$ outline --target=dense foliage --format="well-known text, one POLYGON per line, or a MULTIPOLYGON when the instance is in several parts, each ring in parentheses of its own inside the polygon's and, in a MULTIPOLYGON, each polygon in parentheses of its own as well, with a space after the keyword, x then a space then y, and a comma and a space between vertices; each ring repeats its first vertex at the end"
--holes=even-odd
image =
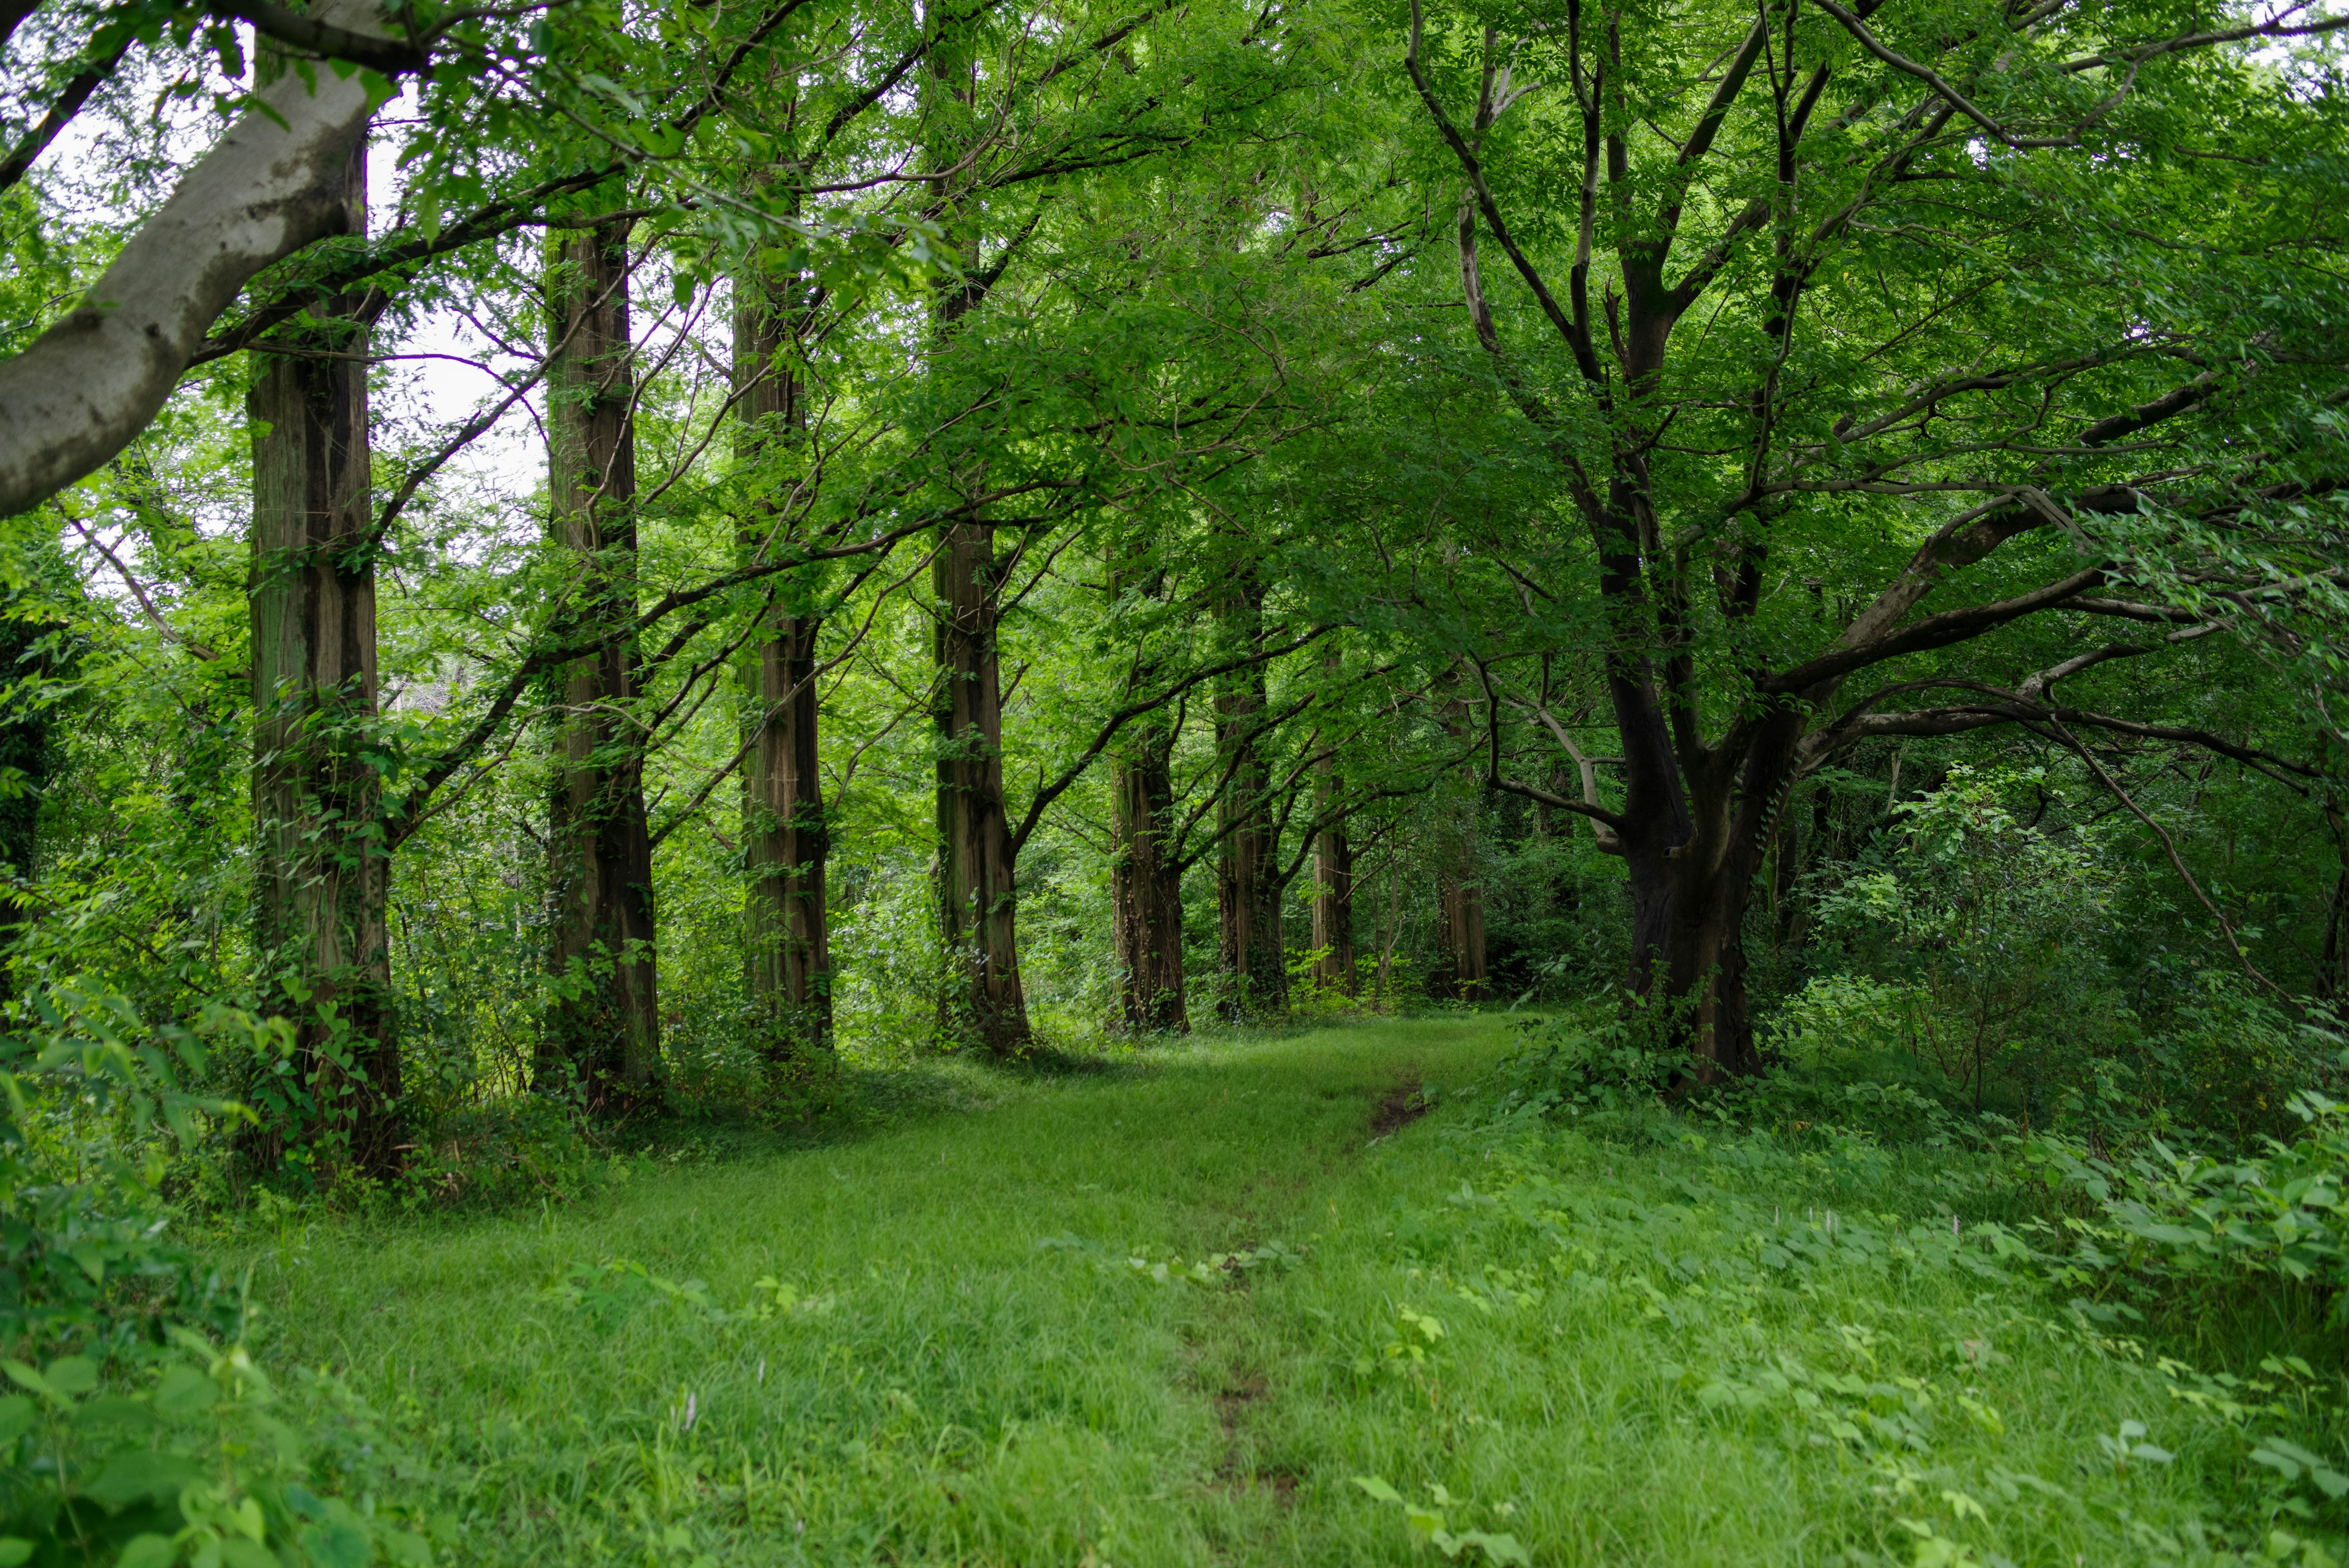
MULTIPOLYGON (((2253 1537, 2252 1516, 2335 1528, 2349 1470, 2321 1384, 2342 1374, 2349 836, 2344 818, 2349 157, 2339 19, 2313 6, 2110 0, 1287 3, 874 8, 853 0, 418 4, 45 0, 0 13, 0 977, 1 1562, 423 1562, 462 1509, 393 1461, 395 1425, 332 1377, 265 1376, 251 1303, 217 1258, 256 1226, 554 1210, 693 1155, 887 1121, 904 1081, 1163 1055, 1189 1032, 1486 1008, 1543 1018, 1487 1086, 1463 1234, 1405 1220, 1406 1266, 1485 1313, 1591 1311, 1607 1334, 1640 1292, 1678 1344, 1658 1382, 1732 1426, 1840 1449, 1896 1501, 1942 1485, 1910 1457, 1929 1407, 1992 1444, 1991 1359, 1795 1310, 1899 1280, 1936 1324, 1983 1279, 2020 1356, 2146 1342, 2280 1480, 2245 1489, 2196 1449, 2224 1509, 2100 1535, 2033 1514, 2029 1548, 2327 1558, 2313 1536, 2253 1537), (1601 1198, 1586 1179, 1614 1148, 1684 1150, 1601 1198), (1849 1221, 1805 1219, 1768 1193, 1837 1187, 1849 1221)), ((657 1298, 722 1338, 806 1309, 782 1272, 747 1305, 620 1257, 576 1260, 550 1295, 603 1324, 657 1298)), ((2019 1468, 1950 1483, 1948 1518, 1819 1494, 1849 1542, 1960 1563, 1968 1508, 2053 1497, 2019 1468)), ((1371 1473, 1354 1489, 1444 1555, 1527 1560, 1505 1515, 1371 1473)), ((1359 1387, 1430 1391, 1447 1329, 1412 1305, 1349 1359, 1359 1387)), ((1207 1285, 1302 1256, 1262 1235, 1149 1275, 1207 1285)), ((2130 1416, 2095 1462, 2169 1464, 2130 1416)))

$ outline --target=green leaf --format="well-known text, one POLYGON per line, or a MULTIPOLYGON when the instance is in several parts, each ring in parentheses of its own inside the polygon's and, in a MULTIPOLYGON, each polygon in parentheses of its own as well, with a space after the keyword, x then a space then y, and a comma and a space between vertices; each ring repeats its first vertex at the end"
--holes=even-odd
POLYGON ((211 1377, 186 1364, 174 1364, 165 1370, 152 1400, 157 1413, 169 1419, 185 1419, 210 1410, 218 1401, 219 1388, 211 1377))
POLYGON ((97 1480, 87 1488, 89 1496, 111 1507, 122 1507, 142 1500, 162 1501, 174 1498, 187 1482, 203 1479, 203 1469, 182 1455, 139 1449, 119 1450, 109 1459, 97 1480))
POLYGON ((1401 1505, 1404 1501, 1401 1494, 1381 1478, 1371 1476, 1356 1476, 1350 1479, 1351 1483, 1376 1501, 1401 1505))
POLYGON ((0 1397, 0 1445, 12 1442, 31 1428, 36 1409, 32 1400, 22 1394, 0 1397))
POLYGON ((31 1542, 16 1537, 0 1537, 0 1568, 15 1568, 29 1560, 34 1546, 31 1542))
POLYGON ((64 1395, 74 1396, 88 1393, 98 1386, 98 1379, 97 1365, 83 1356, 67 1356, 52 1363, 47 1370, 46 1378, 50 1388, 64 1395))
POLYGON ((154 1533, 143 1533, 132 1538, 125 1546, 115 1568, 168 1568, 177 1556, 176 1545, 171 1538, 154 1533))
POLYGON ((2301 1466, 2289 1458, 2263 1446, 2252 1449, 2248 1457, 2253 1462, 2277 1470, 2288 1480, 2297 1479, 2301 1472, 2301 1466))
POLYGON ((365 1532, 351 1523, 337 1521, 305 1526, 298 1535, 303 1549, 320 1568, 366 1568, 370 1555, 370 1544, 365 1532))
POLYGON ((146 1404, 139 1400, 120 1396, 106 1396, 86 1402, 73 1415, 77 1428, 109 1426, 141 1430, 151 1428, 155 1424, 153 1414, 146 1404))
POLYGON ((230 1536, 220 1542, 222 1561, 231 1568, 283 1568, 279 1561, 264 1544, 241 1536, 230 1536))
POLYGON ((1475 1546, 1482 1550, 1489 1563, 1495 1565, 1515 1564, 1518 1568, 1532 1568, 1530 1553, 1512 1534, 1471 1531, 1459 1533, 1456 1539, 1464 1546, 1475 1546))

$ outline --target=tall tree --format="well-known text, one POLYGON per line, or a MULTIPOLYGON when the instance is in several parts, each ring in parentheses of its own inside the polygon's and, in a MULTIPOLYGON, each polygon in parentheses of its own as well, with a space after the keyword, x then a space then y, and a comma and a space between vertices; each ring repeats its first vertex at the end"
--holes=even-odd
MULTIPOLYGON (((745 708, 751 729, 743 766, 747 962, 761 1049, 777 1061, 830 1044, 833 1021, 832 967, 826 909, 826 863, 830 846, 821 779, 815 649, 822 617, 791 607, 802 585, 787 578, 768 592, 745 662, 745 708)), ((740 447, 752 489, 740 523, 738 554, 745 563, 766 560, 783 542, 777 536, 809 498, 797 493, 814 481, 805 451, 808 434, 802 341, 809 325, 810 283, 800 270, 756 272, 742 280, 734 325, 740 447)))
MULTIPOLYGON (((1446 997, 1471 1002, 1484 1000, 1489 981, 1483 879, 1478 864, 1476 792, 1471 784, 1469 798, 1455 801, 1454 810, 1436 825, 1433 846, 1438 900, 1438 925, 1444 961, 1435 979, 1446 997)), ((1441 720, 1447 735, 1465 750, 1472 750, 1475 735, 1462 669, 1454 662, 1442 680, 1441 720)))
POLYGON ((572 1074, 592 1106, 616 1112, 649 1095, 659 1075, 659 1026, 651 849, 643 788, 643 754, 636 722, 640 656, 629 627, 637 614, 635 400, 629 315, 629 223, 621 217, 563 234, 550 271, 549 480, 554 542, 572 560, 566 629, 597 640, 596 649, 563 664, 556 675, 556 775, 550 802, 549 888, 554 925, 548 957, 557 983, 542 1044, 540 1072, 549 1084, 572 1074))
MULTIPOLYGON (((266 1005, 294 1020, 305 1104, 274 1123, 270 1139, 343 1137, 360 1168, 385 1175, 398 1166, 400 1061, 390 1002, 387 912, 388 865, 374 727, 378 707, 375 566, 378 544, 371 504, 365 301, 348 293, 318 297, 308 315, 274 341, 288 352, 257 355, 247 406, 254 431, 250 587, 254 753, 255 945, 264 967, 266 1005)), ((339 169, 340 226, 364 234, 367 210, 364 143, 348 145, 339 169)))
MULTIPOLYGON (((1003 1054, 1029 1044, 1030 1030, 1019 969, 1016 925, 1016 853, 1004 789, 1001 672, 999 639, 1002 603, 995 527, 981 505, 938 528, 932 566, 934 688, 932 697, 936 748, 935 892, 944 966, 939 1002, 940 1032, 950 1040, 1003 1054)), ((966 33, 930 39, 921 89, 926 120, 923 155, 950 190, 957 169, 986 134, 976 119, 986 75, 979 44, 966 33)), ((974 194, 965 190, 947 201, 947 233, 964 264, 940 282, 934 304, 935 332, 940 352, 950 352, 958 325, 981 306, 1009 253, 991 271, 982 265, 984 236, 974 194)))
MULTIPOLYGON (((1257 661, 1217 682, 1215 700, 1217 745, 1223 781, 1217 805, 1221 841, 1216 863, 1220 964, 1228 988, 1225 1007, 1234 1019, 1276 1016, 1288 1007, 1277 804, 1263 749, 1269 706, 1266 665, 1257 661)), ((1237 646, 1257 646, 1262 637, 1263 588, 1251 571, 1218 608, 1237 646)))
MULTIPOLYGON (((1181 863, 1175 840, 1174 756, 1180 722, 1170 703, 1162 701, 1134 719, 1119 737, 1112 760, 1111 890, 1113 950, 1121 977, 1121 1011, 1125 1029, 1132 1033, 1188 1033, 1185 977, 1181 863)), ((1113 600, 1131 585, 1155 600, 1164 597, 1164 573, 1150 570, 1137 585, 1125 582, 1112 560, 1108 580, 1113 600)), ((1155 662, 1139 658, 1127 686, 1144 689, 1163 677, 1155 662)))
MULTIPOLYGON (((1334 815, 1315 836, 1313 855, 1312 943, 1318 954, 1315 977, 1321 986, 1350 998, 1358 993, 1358 975, 1353 919, 1353 858, 1345 816, 1334 815)), ((1326 815, 1335 813, 1341 791, 1333 757, 1324 757, 1318 764, 1317 812, 1326 815)))
POLYGON ((949 1038, 1001 1054, 1027 1044, 1030 1033, 1019 970, 1016 932, 1015 855, 1004 792, 999 571, 992 524, 975 519, 942 527, 934 562, 936 763, 936 896, 940 934, 947 965, 940 1002, 941 1027, 949 1038))
MULTIPOLYGON (((2056 700, 2055 687, 2114 659, 2172 654, 2226 623, 2297 661, 2304 646, 2267 629, 2330 557, 2332 523, 2289 508, 2336 486, 2344 462, 2323 415, 2349 355, 2342 280, 2310 259, 2333 244, 2313 182, 2338 136, 2338 109, 2247 51, 2342 26, 2299 11, 2219 23, 2192 6, 2151 0, 2119 16, 2067 5, 1784 3, 1638 16, 1580 7, 1516 37, 1478 15, 1430 23, 1413 0, 1402 61, 1460 195, 1454 277, 1495 386, 1522 419, 1578 534, 1517 572, 1526 614, 1514 652, 1547 652, 1548 623, 1591 622, 1622 763, 1615 806, 1501 778, 1495 705, 1493 783, 1598 820, 1627 863, 1633 914, 1630 985, 1707 1078, 1755 1065, 1745 981, 1744 914, 1790 785, 1862 739, 2012 724, 2145 734, 2145 721, 2056 700), (1826 562, 1861 589, 1857 613, 1829 620, 1789 566, 1826 562), (1492 291, 1480 265, 1488 240, 1523 288, 1492 291), (2115 620, 2158 631, 2112 642, 2115 620)), ((2240 742, 2175 734, 2241 759, 2240 742)), ((1518 564, 1542 540, 1495 541, 1518 564)))

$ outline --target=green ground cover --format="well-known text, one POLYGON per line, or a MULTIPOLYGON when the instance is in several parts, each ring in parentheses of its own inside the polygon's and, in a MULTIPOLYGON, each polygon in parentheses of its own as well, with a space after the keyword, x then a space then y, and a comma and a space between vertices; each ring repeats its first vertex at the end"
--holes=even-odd
MULTIPOLYGON (((2319 1377, 2290 1366, 2182 1368, 2066 1309, 2024 1270, 2002 1262, 1963 1156, 1706 1134, 1655 1110, 1495 1130, 1474 1093, 1512 1038, 1502 1023, 1462 1018, 1198 1045, 1045 1076, 964 1072, 955 1103, 839 1141, 659 1170, 541 1212, 369 1227, 299 1220, 240 1248, 274 1365, 327 1367, 366 1405, 367 1483, 434 1520, 439 1561, 452 1563, 1344 1564, 1433 1561, 1552 1563, 2325 1562, 2334 1469, 2290 1459, 2337 1430, 2319 1377)), ((323 1386, 291 1380, 288 1399, 319 1401, 323 1386)))

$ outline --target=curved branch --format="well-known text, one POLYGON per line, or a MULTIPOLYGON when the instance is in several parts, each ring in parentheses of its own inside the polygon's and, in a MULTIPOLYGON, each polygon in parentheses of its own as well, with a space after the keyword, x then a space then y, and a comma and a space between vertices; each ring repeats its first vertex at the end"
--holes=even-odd
POLYGON ((0 369, 0 516, 21 513, 102 466, 146 428, 171 395, 213 321, 260 270, 348 224, 343 186, 349 157, 378 100, 364 76, 290 72, 257 95, 257 100, 186 175, 161 209, 131 237, 78 306, 0 369))

